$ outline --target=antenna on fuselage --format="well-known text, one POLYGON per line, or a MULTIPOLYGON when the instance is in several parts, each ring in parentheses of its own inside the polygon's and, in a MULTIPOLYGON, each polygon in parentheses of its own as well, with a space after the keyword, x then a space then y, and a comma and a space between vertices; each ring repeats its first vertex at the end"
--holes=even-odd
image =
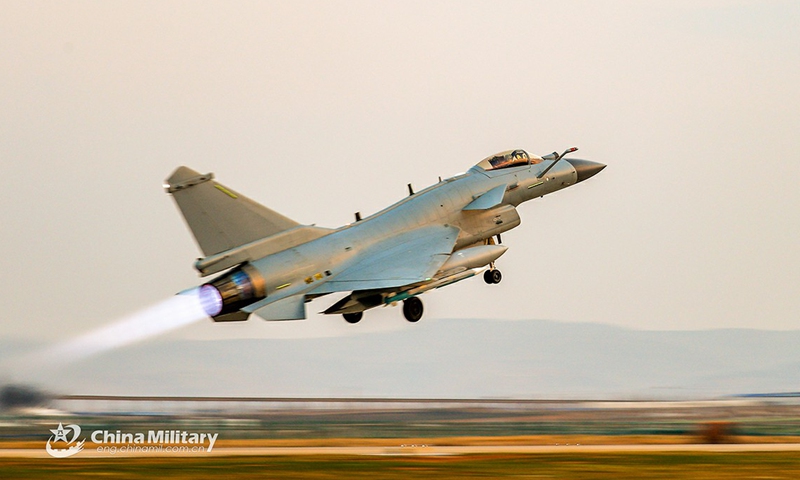
POLYGON ((538 174, 536 178, 541 178, 561 160, 565 156, 568 154, 578 150, 578 147, 571 147, 566 150, 560 155, 558 155, 552 163, 540 173, 538 174))
POLYGON ((414 189, 413 191, 412 185, 410 182, 408 185, 409 196, 411 196, 415 194, 414 189))

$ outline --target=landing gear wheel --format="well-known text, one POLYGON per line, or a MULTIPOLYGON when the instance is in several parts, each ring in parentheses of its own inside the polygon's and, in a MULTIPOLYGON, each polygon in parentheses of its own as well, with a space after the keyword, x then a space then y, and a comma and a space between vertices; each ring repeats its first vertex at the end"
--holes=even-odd
POLYGON ((488 284, 496 284, 500 283, 502 279, 502 275, 500 271, 496 269, 491 270, 486 270, 484 273, 484 281, 488 284))
POLYGON ((410 297, 403 301, 403 313, 405 318, 410 322, 416 322, 420 320, 423 314, 424 309, 422 303, 420 299, 416 297, 410 297))
POLYGON ((362 318, 363 316, 363 312, 356 312, 352 313, 347 313, 343 314, 344 319, 349 323, 352 324, 358 323, 362 318))

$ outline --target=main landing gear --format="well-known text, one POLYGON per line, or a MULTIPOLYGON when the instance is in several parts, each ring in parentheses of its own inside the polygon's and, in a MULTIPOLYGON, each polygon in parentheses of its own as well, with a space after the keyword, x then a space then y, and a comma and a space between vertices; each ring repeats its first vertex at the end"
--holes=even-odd
MULTIPOLYGON (((404 317, 410 322, 416 322, 421 319, 424 311, 423 303, 418 297, 413 296, 404 300, 402 309, 404 317)), ((351 324, 356 324, 363 318, 363 312, 355 312, 353 313, 344 313, 343 316, 346 321, 351 324)))
POLYGON ((410 322, 415 322, 419 321, 422 317, 424 309, 421 300, 415 296, 413 296, 408 298, 403 301, 403 313, 405 318, 410 322))

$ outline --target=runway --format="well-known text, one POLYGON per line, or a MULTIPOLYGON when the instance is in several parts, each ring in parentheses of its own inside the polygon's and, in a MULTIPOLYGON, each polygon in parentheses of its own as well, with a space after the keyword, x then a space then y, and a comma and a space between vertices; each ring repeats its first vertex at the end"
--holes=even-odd
MULTIPOLYGON (((640 444, 606 445, 499 445, 461 446, 430 446, 426 445, 389 447, 385 446, 309 447, 226 447, 214 448, 211 452, 201 451, 194 452, 182 451, 118 451, 114 453, 104 450, 88 448, 75 455, 76 458, 154 457, 199 457, 214 456, 218 457, 241 456, 315 456, 319 455, 342 456, 400 456, 423 457, 493 454, 567 454, 583 453, 590 454, 615 453, 664 453, 687 452, 722 453, 764 452, 800 452, 800 443, 743 443, 741 444, 640 444)), ((0 449, 0 458, 50 458, 45 449, 29 449, 0 449)))

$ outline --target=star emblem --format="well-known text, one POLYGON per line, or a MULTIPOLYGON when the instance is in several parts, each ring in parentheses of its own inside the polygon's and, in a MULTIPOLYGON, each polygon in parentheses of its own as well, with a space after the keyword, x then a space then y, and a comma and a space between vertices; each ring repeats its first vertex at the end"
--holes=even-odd
POLYGON ((56 442, 60 440, 59 439, 63 440, 64 442, 68 442, 67 437, 66 439, 67 430, 65 430, 61 422, 60 422, 57 429, 53 429, 49 430, 54 434, 54 440, 52 441, 56 442))

